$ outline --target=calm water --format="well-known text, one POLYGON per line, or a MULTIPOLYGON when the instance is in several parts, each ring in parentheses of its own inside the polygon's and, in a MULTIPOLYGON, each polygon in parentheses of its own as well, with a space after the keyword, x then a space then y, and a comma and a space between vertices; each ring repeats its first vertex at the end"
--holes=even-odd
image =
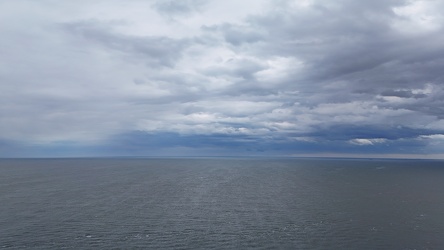
POLYGON ((0 248, 9 249, 244 249, 252 248, 261 249, 444 249, 444 162, 436 161, 315 160, 301 159, 38 159, 28 160, 0 160, 0 248))

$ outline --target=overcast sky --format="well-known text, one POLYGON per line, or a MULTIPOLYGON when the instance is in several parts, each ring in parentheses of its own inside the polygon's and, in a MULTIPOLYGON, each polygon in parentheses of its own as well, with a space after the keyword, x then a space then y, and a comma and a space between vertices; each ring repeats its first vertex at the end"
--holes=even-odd
POLYGON ((369 1, 347 0, 119 0, 38 0, 0 1, 0 157, 71 156, 183 156, 228 155, 331 156, 444 157, 444 0, 375 0, 369 1))

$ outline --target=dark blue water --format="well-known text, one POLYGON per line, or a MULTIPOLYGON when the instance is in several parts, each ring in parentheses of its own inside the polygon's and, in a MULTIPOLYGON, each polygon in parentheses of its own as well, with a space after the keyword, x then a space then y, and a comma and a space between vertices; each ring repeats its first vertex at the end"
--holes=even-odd
POLYGON ((315 160, 303 159, 40 159, 14 160, 0 160, 0 248, 11 249, 249 249, 444 249, 444 162, 436 161, 315 160))

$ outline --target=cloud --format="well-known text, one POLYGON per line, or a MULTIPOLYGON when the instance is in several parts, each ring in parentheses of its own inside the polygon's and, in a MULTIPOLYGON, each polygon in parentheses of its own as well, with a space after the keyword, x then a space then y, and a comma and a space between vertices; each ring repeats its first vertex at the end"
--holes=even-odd
POLYGON ((127 1, 115 0, 94 2, 42 1, 2 2, 0 8, 0 54, 0 139, 4 141, 2 151, 11 153, 13 148, 34 154, 82 154, 89 150, 98 154, 150 154, 172 152, 216 154, 218 149, 225 154, 251 154, 260 152, 272 154, 323 153, 353 154, 378 153, 408 154, 418 152, 441 154, 444 148, 439 142, 444 127, 444 91, 443 84, 444 46, 442 4, 438 1, 379 0, 366 2, 343 0, 329 2, 313 0, 305 1, 278 0, 274 1, 127 1), (156 145, 164 151, 155 151, 156 145))
POLYGON ((165 0, 156 0, 152 5, 154 9, 155 9, 162 14, 169 16, 186 15, 197 11, 205 5, 206 1, 200 0, 185 0, 181 1, 165 0))
POLYGON ((353 139, 349 141, 350 143, 358 145, 373 145, 379 143, 383 143, 387 141, 387 140, 383 138, 379 138, 367 139, 357 138, 359 139, 353 139))
POLYGON ((112 28, 97 21, 91 20, 62 24, 62 26, 67 32, 80 38, 78 42, 83 44, 86 47, 95 45, 100 47, 95 49, 107 49, 112 50, 111 53, 122 56, 123 60, 128 60, 132 61, 136 60, 140 60, 145 62, 147 66, 154 67, 172 67, 180 57, 183 50, 188 46, 189 42, 185 39, 174 39, 166 37, 161 37, 157 36, 151 37, 138 37, 125 35, 113 32, 112 28))
POLYGON ((418 137, 421 139, 436 139, 440 140, 444 139, 444 134, 433 134, 429 135, 422 135, 418 137))

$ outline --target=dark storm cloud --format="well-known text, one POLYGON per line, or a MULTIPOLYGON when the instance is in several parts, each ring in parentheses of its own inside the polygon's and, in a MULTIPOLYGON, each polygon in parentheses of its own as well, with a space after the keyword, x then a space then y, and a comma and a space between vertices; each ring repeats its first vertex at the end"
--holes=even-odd
MULTIPOLYGON (((408 154, 416 150, 417 154, 440 153, 440 151, 430 152, 430 149, 426 149, 427 141, 421 140, 396 139, 403 133, 409 137, 411 136, 405 128, 403 132, 398 132, 398 136, 390 135, 392 138, 376 146, 371 144, 362 144, 362 146, 358 146, 348 142, 344 139, 351 138, 355 138, 351 134, 340 137, 332 136, 332 133, 345 131, 339 129, 335 129, 331 131, 319 132, 315 135, 321 139, 317 142, 289 140, 285 138, 275 138, 271 140, 258 139, 257 137, 221 134, 203 135, 182 135, 175 133, 158 133, 154 134, 142 132, 135 132, 119 135, 114 137, 106 144, 104 152, 120 155, 157 155, 160 153, 172 156, 180 154, 185 149, 191 156, 198 155, 202 152, 207 152, 216 155, 249 155, 254 156, 277 155, 290 155, 296 152, 300 154, 327 153, 377 154, 386 154, 389 152, 395 154, 408 154)), ((388 135, 382 129, 378 131, 362 132, 355 132, 355 135, 388 135)))
POLYGON ((267 150, 273 150, 270 146, 262 142, 256 143, 256 138, 245 136, 232 136, 224 134, 200 135, 183 135, 176 133, 149 133, 138 131, 117 135, 111 138, 104 147, 112 154, 129 155, 159 155, 159 154, 172 156, 177 155, 182 155, 181 151, 185 151, 190 156, 202 155, 202 152, 214 155, 254 155, 267 150))

